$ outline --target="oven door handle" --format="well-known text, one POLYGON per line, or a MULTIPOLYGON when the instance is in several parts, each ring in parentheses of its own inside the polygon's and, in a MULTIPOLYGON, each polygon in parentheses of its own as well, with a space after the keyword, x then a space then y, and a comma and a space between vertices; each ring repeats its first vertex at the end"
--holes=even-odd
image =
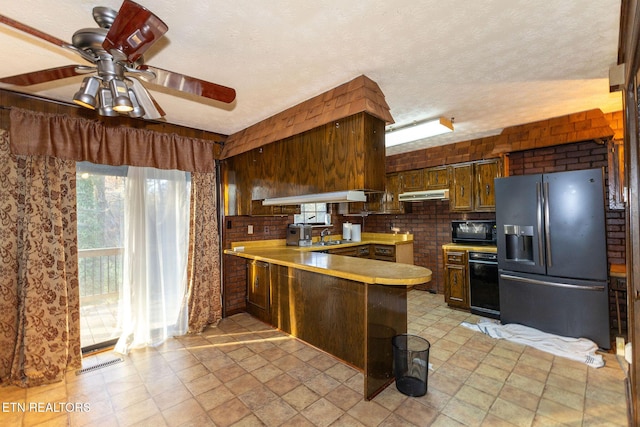
POLYGON ((493 261, 475 260, 468 260, 469 264, 481 264, 492 265, 496 265, 497 267, 497 261, 493 261))

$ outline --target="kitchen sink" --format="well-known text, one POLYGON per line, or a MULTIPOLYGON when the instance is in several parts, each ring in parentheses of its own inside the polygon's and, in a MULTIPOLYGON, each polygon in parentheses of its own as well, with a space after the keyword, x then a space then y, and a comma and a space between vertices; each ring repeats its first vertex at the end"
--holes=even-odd
POLYGON ((344 241, 340 240, 332 240, 330 241, 316 242, 311 245, 315 247, 320 246, 330 246, 337 245, 345 243, 344 241))

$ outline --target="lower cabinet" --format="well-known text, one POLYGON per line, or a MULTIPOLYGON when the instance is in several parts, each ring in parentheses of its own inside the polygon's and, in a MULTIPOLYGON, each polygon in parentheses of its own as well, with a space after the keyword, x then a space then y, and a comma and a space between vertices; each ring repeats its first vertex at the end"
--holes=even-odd
POLYGON ((390 245, 382 244, 366 244, 362 245, 339 248, 333 248, 329 250, 329 253, 339 255, 356 257, 408 264, 414 264, 413 257, 413 244, 390 245))
POLYGON ((263 321, 270 322, 271 318, 270 309, 271 296, 270 295, 271 286, 270 273, 270 264, 265 262, 253 260, 247 263, 247 312, 263 321))
POLYGON ((445 272, 445 301, 449 306, 459 308, 466 309, 470 309, 469 292, 469 287, 467 269, 467 251, 460 251, 444 250, 445 272))
MULTIPOLYGON (((330 249, 328 254, 332 254, 346 256, 356 257, 358 256, 359 248, 361 248, 361 246, 353 246, 349 247, 339 248, 330 249)), ((363 245, 362 247, 366 246, 368 249, 368 245, 363 245)), ((368 250, 367 252, 367 256, 366 256, 368 259, 368 250)))
POLYGON ((377 244, 373 245, 374 249, 374 258, 377 260, 387 261, 392 262, 396 262, 396 249, 395 245, 384 245, 377 244))

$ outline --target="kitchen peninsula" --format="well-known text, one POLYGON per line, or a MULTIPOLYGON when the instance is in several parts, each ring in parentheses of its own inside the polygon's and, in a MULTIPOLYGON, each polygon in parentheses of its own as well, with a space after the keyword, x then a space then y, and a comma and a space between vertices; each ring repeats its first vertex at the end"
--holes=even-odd
MULTIPOLYGON (((371 399, 393 381, 391 337, 407 332, 407 288, 431 281, 431 270, 414 265, 326 253, 328 246, 315 245, 308 247, 286 246, 285 240, 267 240, 269 241, 236 242, 224 254, 248 259, 248 304, 252 302, 263 309, 262 320, 314 346, 331 354, 362 371, 364 375, 364 397, 371 399)), ((329 245, 334 250, 383 242, 397 247, 413 243, 410 235, 367 235, 363 234, 363 241, 329 245)))

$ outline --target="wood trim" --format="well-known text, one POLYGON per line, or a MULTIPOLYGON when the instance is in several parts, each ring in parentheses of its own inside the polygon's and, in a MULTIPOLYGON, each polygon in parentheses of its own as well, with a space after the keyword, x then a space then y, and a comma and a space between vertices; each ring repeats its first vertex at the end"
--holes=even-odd
POLYGON ((626 228, 627 280, 627 297, 629 325, 629 339, 632 344, 632 362, 629 368, 630 394, 629 398, 630 420, 630 425, 640 425, 640 405, 638 401, 638 387, 640 383, 640 352, 638 348, 638 338, 640 334, 640 316, 635 315, 640 312, 640 269, 635 268, 640 262, 640 151, 638 146, 640 137, 638 126, 638 81, 637 76, 640 71, 640 59, 638 37, 640 33, 640 11, 637 0, 625 0, 622 4, 620 30, 620 47, 625 50, 622 53, 626 66, 625 84, 623 89, 624 111, 624 142, 626 177, 628 188, 626 211, 627 224, 626 228))

